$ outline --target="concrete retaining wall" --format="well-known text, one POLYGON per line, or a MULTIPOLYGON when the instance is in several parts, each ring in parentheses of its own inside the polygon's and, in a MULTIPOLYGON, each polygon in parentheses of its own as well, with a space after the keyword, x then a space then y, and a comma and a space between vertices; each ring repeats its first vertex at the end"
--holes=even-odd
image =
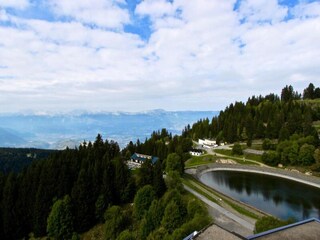
POLYGON ((279 177, 288 179, 305 184, 307 184, 315 187, 320 188, 320 178, 312 176, 310 176, 300 173, 294 172, 287 170, 280 169, 268 167, 264 167, 248 165, 230 164, 223 164, 213 163, 207 165, 199 166, 196 171, 196 176, 199 180, 202 174, 206 172, 215 171, 223 171, 221 170, 235 171, 250 172, 257 173, 279 177))

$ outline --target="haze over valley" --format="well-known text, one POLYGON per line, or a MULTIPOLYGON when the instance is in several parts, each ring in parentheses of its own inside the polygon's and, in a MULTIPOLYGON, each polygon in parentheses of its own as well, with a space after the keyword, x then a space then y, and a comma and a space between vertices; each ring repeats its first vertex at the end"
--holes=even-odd
POLYGON ((122 148, 131 141, 139 140, 144 141, 153 131, 165 128, 173 134, 181 134, 182 129, 189 124, 191 125, 200 119, 208 118, 210 119, 219 113, 212 111, 179 111, 173 112, 161 110, 153 110, 151 111, 132 113, 121 112, 109 113, 73 113, 60 115, 18 114, 14 114, 0 115, 0 147, 20 147, 52 149, 63 149, 67 147, 72 148, 79 145, 82 141, 93 141, 98 133, 102 134, 106 139, 117 141, 122 148))

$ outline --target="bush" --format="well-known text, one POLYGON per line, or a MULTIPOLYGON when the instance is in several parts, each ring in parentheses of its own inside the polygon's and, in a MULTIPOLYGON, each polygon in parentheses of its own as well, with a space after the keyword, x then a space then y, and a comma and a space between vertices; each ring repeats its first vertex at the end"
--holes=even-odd
POLYGON ((187 236, 193 231, 199 231, 206 226, 211 222, 211 219, 207 216, 200 215, 196 214, 194 218, 188 222, 184 224, 173 232, 172 237, 174 239, 182 239, 187 236))
POLYGON ((128 224, 128 220, 127 216, 124 215, 120 206, 113 206, 109 208, 108 208, 105 213, 105 235, 106 239, 116 239, 119 234, 126 228, 128 224))
POLYGON ((320 164, 320 148, 319 148, 315 150, 313 156, 316 162, 316 163, 320 164))
POLYGON ((273 151, 270 151, 263 153, 262 158, 263 163, 264 163, 268 165, 275 166, 280 162, 279 155, 278 156, 277 152, 273 151))
POLYGON ((188 202, 187 209, 189 219, 193 219, 196 214, 198 215, 205 216, 207 215, 207 210, 203 203, 199 200, 197 199, 193 199, 188 202))
POLYGON ((315 161, 313 154, 314 156, 315 147, 313 145, 307 144, 305 144, 301 146, 299 153, 299 163, 302 165, 310 165, 314 163, 315 161))
POLYGON ((171 233, 177 228, 183 224, 185 215, 183 212, 184 210, 182 205, 180 204, 182 203, 176 203, 175 201, 171 201, 166 207, 164 213, 164 215, 162 219, 161 224, 169 233, 171 233))
POLYGON ((120 233, 120 234, 117 238, 117 240, 135 240, 135 238, 132 233, 128 230, 124 230, 124 231, 120 233))
POLYGON ((237 143, 233 145, 232 152, 233 155, 243 155, 243 151, 241 145, 238 143, 237 143))
POLYGON ((262 149, 265 150, 270 150, 272 145, 272 143, 270 139, 266 138, 266 140, 265 138, 262 144, 262 149))
POLYGON ((256 221, 254 233, 256 234, 262 232, 272 229, 287 225, 294 222, 294 219, 288 219, 287 221, 283 221, 278 219, 271 216, 267 216, 261 218, 256 221))
POLYGON ((147 240, 163 240, 165 237, 167 233, 166 229, 163 227, 161 227, 151 233, 147 238, 147 240))

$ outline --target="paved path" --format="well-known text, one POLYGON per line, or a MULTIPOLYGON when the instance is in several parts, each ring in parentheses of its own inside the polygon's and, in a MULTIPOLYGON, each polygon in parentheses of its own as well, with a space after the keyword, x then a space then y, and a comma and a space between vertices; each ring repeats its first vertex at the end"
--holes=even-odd
POLYGON ((251 149, 244 149, 243 152, 249 154, 247 153, 252 154, 259 155, 263 155, 265 151, 261 150, 251 149))
POLYGON ((184 184, 185 189, 190 192, 197 197, 202 201, 211 207, 217 210, 224 215, 231 219, 235 221, 244 227, 252 231, 254 230, 254 225, 243 219, 242 219, 234 214, 225 209, 213 202, 208 199, 202 195, 198 193, 192 189, 185 185, 184 184))

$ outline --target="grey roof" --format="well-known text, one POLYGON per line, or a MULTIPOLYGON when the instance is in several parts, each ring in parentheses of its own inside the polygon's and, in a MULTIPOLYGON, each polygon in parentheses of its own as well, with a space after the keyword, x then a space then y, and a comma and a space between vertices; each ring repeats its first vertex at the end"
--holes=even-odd
POLYGON ((144 162, 148 159, 150 159, 153 164, 155 164, 159 159, 158 157, 152 156, 147 155, 138 153, 134 153, 131 157, 131 159, 140 161, 144 162))

